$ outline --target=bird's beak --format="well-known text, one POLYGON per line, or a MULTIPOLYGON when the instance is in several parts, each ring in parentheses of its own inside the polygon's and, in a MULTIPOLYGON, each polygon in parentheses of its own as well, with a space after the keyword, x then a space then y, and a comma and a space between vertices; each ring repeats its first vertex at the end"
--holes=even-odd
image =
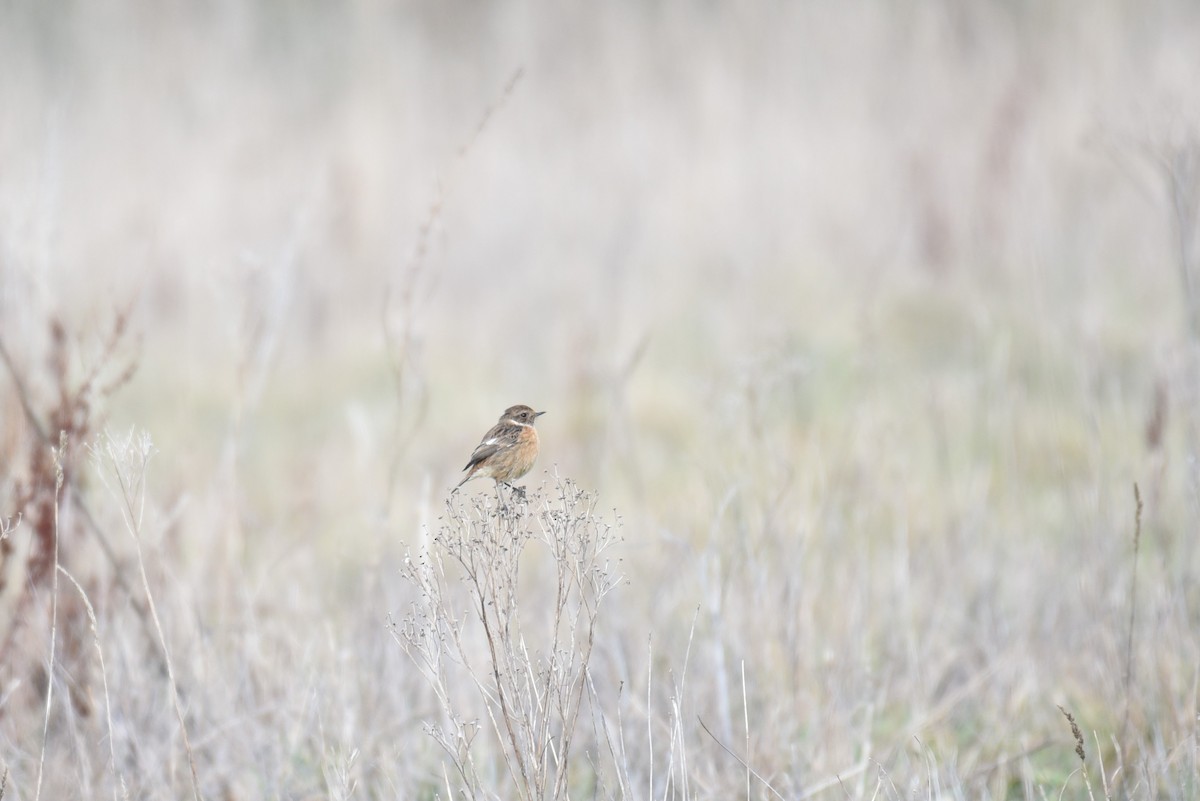
POLYGON ((535 413, 535 418, 543 415, 547 412, 544 411, 540 411, 535 413))

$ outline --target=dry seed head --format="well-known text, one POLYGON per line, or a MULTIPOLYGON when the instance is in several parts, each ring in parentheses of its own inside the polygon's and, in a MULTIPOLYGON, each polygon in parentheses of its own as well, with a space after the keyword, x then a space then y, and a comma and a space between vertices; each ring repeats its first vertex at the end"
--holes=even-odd
POLYGON ((1085 757, 1084 742, 1082 734, 1076 722, 1071 713, 1066 710, 1063 706, 1058 705, 1059 710, 1065 716, 1071 727, 1072 734, 1076 742, 1076 746, 1075 751, 1081 762, 1085 762, 1085 757))

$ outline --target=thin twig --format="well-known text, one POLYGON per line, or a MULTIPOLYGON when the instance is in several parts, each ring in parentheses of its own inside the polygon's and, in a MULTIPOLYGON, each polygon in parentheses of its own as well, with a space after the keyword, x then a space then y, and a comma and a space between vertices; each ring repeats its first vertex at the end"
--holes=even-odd
POLYGON ((138 566, 148 610, 154 625, 171 690, 172 700, 189 764, 194 797, 198 801, 202 801, 202 797, 196 764, 181 703, 181 696, 165 635, 149 583, 141 542, 141 522, 144 511, 144 471, 151 453, 148 441, 140 448, 141 461, 138 467, 143 472, 135 489, 127 483, 115 450, 116 444, 110 439, 108 447, 108 454, 124 505, 121 509, 122 517, 135 546, 138 566), (139 508, 134 509, 135 499, 139 508))
POLYGON ((751 767, 748 763, 720 741, 712 731, 707 726, 702 719, 698 717, 697 720, 704 731, 727 753, 740 763, 753 777, 757 779, 774 795, 782 801, 785 801, 783 795, 770 784, 767 780, 751 767))
POLYGON ((648 635, 647 652, 647 696, 646 700, 647 720, 647 733, 648 737, 647 752, 650 756, 649 773, 649 786, 647 796, 652 799, 654 795, 653 724, 651 690, 653 683, 653 654, 652 635, 648 635))
POLYGON ((1133 673, 1133 645, 1136 609, 1138 572, 1137 567, 1140 543, 1143 502, 1138 484, 1134 482, 1133 489, 1135 504, 1135 525, 1132 569, 1125 661, 1124 687, 1125 691, 1125 699, 1123 719, 1121 729, 1123 740, 1127 734, 1130 718, 1133 673))
POLYGON ((7 371, 14 384, 19 402, 27 420, 34 429, 38 437, 43 443, 50 444, 49 437, 33 409, 31 404, 30 395, 4 343, 3 335, 0 335, 0 358, 4 363, 7 371))
POLYGON ((48 727, 52 703, 57 632, 59 545, 59 501, 64 481, 64 469, 65 451, 68 443, 65 431, 60 432, 59 447, 55 455, 56 478, 54 508, 54 570, 51 586, 51 621, 49 662, 46 673, 47 688, 43 732, 35 794, 35 801, 39 800, 43 782, 44 765, 48 734, 48 727))
POLYGON ((117 780, 124 789, 124 778, 118 772, 115 756, 115 740, 110 699, 105 662, 98 631, 98 623, 94 608, 85 590, 66 568, 59 566, 58 570, 74 585, 84 604, 87 612, 100 667, 104 694, 107 730, 110 749, 110 767, 114 776, 113 793, 114 801, 118 800, 117 780))
MULTIPOLYGON (((474 129, 457 151, 447 180, 438 182, 433 197, 417 227, 416 239, 397 289, 390 279, 384 289, 380 311, 385 345, 392 374, 397 404, 402 407, 405 399, 408 373, 411 364, 414 339, 414 307, 418 286, 425 272, 430 238, 456 186, 457 173, 496 113, 505 106, 514 93, 524 74, 524 66, 519 66, 506 83, 498 97, 486 107, 474 129), (397 332, 389 322, 397 312, 403 321, 397 332)), ((406 431, 399 421, 393 438, 392 457, 388 466, 385 506, 390 505, 392 493, 398 479, 400 466, 409 447, 420 431, 428 406, 428 396, 423 392, 417 402, 415 414, 406 431)))
POLYGON ((1038 753, 1055 744, 1053 740, 1047 740, 1025 749, 1015 754, 1009 755, 974 769, 965 779, 964 784, 969 785, 985 778, 992 772, 1038 753))
POLYGON ((746 798, 749 799, 751 791, 751 774, 748 761, 751 757, 750 746, 750 735, 747 692, 746 690, 745 669, 745 661, 743 658, 740 663, 743 704, 745 739, 745 752, 747 757, 746 790, 746 798))

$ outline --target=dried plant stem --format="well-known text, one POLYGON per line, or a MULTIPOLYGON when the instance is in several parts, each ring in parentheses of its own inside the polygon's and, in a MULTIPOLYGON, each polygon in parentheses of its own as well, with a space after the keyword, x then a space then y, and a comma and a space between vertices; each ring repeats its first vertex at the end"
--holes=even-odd
POLYGON ((49 444, 49 437, 33 408, 29 393, 26 387, 21 374, 16 368, 15 364, 4 343, 3 335, 0 335, 0 361, 3 361, 10 378, 13 382, 17 397, 27 420, 33 428, 39 439, 49 444))
POLYGON ((777 790, 760 774, 751 767, 748 762, 739 756, 723 743, 722 743, 705 723, 702 719, 697 718, 698 722, 701 727, 717 744, 721 748, 746 768, 747 772, 760 782, 776 797, 785 801, 785 797, 777 790))
POLYGON ((746 797, 748 800, 751 796, 751 771, 749 765, 749 761, 752 757, 750 749, 750 734, 748 704, 745 675, 745 661, 742 659, 740 664, 744 721, 746 764, 746 797))
POLYGON ((51 582, 51 621, 49 658, 46 674, 46 697, 42 739, 35 793, 35 801, 40 798, 44 775, 44 766, 48 735, 49 719, 52 705, 57 633, 59 550, 59 507, 64 475, 63 462, 67 445, 66 431, 60 433, 58 449, 55 454, 56 480, 54 499, 53 541, 53 574, 51 582))
POLYGON ((432 687, 442 710, 443 726, 425 726, 449 758, 461 783, 458 792, 468 799, 495 798, 498 792, 487 787, 473 753, 479 726, 469 720, 451 691, 453 671, 461 670, 481 701, 496 745, 495 764, 503 764, 513 791, 499 796, 534 801, 569 798, 568 781, 574 739, 585 692, 592 686, 589 669, 600 602, 619 581, 601 555, 613 540, 612 527, 595 516, 593 497, 561 478, 551 487, 494 500, 487 494, 453 493, 447 504, 446 522, 428 551, 408 555, 401 575, 419 592, 411 613, 392 625, 392 634, 432 687), (528 639, 539 632, 523 623, 517 593, 521 553, 532 539, 547 545, 556 579, 541 652, 528 647, 528 639), (481 629, 482 643, 473 645, 468 635, 475 624, 481 629), (457 599, 465 595, 465 610, 460 613, 457 599))
POLYGON ((157 634, 171 689, 171 697, 188 760, 194 796, 197 801, 202 800, 196 765, 180 700, 180 695, 173 664, 148 579, 140 538, 135 530, 130 529, 135 542, 137 558, 142 585, 150 615, 157 634))
POLYGON ((512 97, 524 74, 524 67, 518 67, 506 83, 498 97, 486 107, 472 132, 458 149, 446 180, 438 182, 432 199, 417 227, 415 243, 398 281, 389 280, 384 288, 380 312, 384 342, 393 379, 394 391, 398 409, 403 412, 410 393, 410 384, 416 384, 413 415, 406 428, 398 412, 391 459, 388 466, 385 506, 390 506, 402 462, 412 442, 420 431, 428 406, 428 395, 420 389, 420 374, 416 372, 417 333, 415 308, 419 286, 426 272, 430 238, 455 187, 456 174, 492 119, 512 97))
POLYGON ((1200 196, 1196 185, 1200 182, 1200 142, 1190 138, 1167 149, 1160 157, 1160 162, 1170 193, 1175 222, 1178 265, 1188 307, 1188 318, 1193 339, 1200 339, 1200 298, 1198 294, 1194 245, 1200 210, 1200 196))
MULTIPOLYGON (((650 713, 652 706, 651 690, 653 686, 653 646, 652 637, 649 637, 647 645, 647 688, 646 695, 647 743, 648 753, 654 755, 653 730, 653 717, 650 713)), ((652 799, 654 795, 654 762, 652 757, 649 767, 649 783, 647 797, 652 799)))
POLYGON ((104 694, 106 723, 108 734, 110 764, 115 780, 113 787, 113 793, 114 801, 119 798, 117 791, 117 781, 124 789, 124 779, 118 772, 115 753, 115 741, 110 697, 104 656, 99 637, 97 619, 94 608, 86 592, 77 580, 64 568, 60 566, 56 569, 73 584, 80 596, 87 612, 99 663, 104 694))
POLYGON ((1080 762, 1080 769, 1090 800, 1095 801, 1093 790, 1087 768, 1083 734, 1072 714, 1061 705, 1057 705, 1060 711, 1069 723, 1075 743, 1075 752, 1080 762))
MULTIPOLYGON (((126 577, 109 537, 96 520, 85 500, 83 491, 68 491, 66 495, 76 512, 80 514, 113 569, 112 576, 118 587, 130 597, 134 598, 134 591, 126 577)), ((34 408, 27 386, 0 336, 0 357, 13 384, 16 395, 27 422, 37 438, 47 447, 53 447, 54 443, 34 408)), ((116 329, 106 348, 106 358, 112 358, 119 338, 125 330, 126 313, 118 318, 116 329)), ((137 616, 149 640, 153 640, 152 624, 139 604, 131 604, 132 608, 137 616)), ((74 473, 68 474, 64 472, 63 481, 68 490, 77 490, 74 473)), ((122 374, 119 381, 127 380, 130 371, 128 367, 122 374)), ((94 381, 100 367, 99 363, 88 381, 94 381)), ((160 656, 155 652, 153 656, 161 662, 160 656)))
POLYGON ((1137 569, 1140 543, 1143 502, 1138 484, 1134 482, 1133 489, 1135 504, 1135 519, 1129 611, 1125 655, 1124 690, 1125 698, 1123 718, 1121 728, 1122 740, 1125 739, 1130 721, 1133 677, 1133 647, 1136 612, 1138 573, 1137 569))
MULTIPOLYGON (((202 799, 196 764, 180 699, 179 687, 170 653, 149 581, 141 541, 141 533, 145 507, 145 490, 146 467, 154 450, 148 436, 142 435, 135 444, 132 432, 127 440, 119 442, 107 433, 105 447, 97 452, 106 462, 112 477, 116 481, 115 495, 121 503, 121 514, 127 530, 134 544, 143 591, 154 628, 170 687, 172 701, 188 761, 194 798, 198 801, 202 799)), ((102 470, 101 476, 106 484, 108 480, 102 470)))
MULTIPOLYGON (((514 730, 514 716, 510 709, 505 684, 500 673, 501 655, 496 644, 496 634, 493 629, 491 616, 487 613, 489 601, 482 593, 477 599, 478 613, 486 635, 495 687, 496 698, 500 706, 501 715, 512 751, 513 758, 519 771, 520 782, 518 786, 527 787, 529 783, 529 774, 523 759, 521 742, 514 730)), ((478 580, 474 575, 471 580, 478 580)))

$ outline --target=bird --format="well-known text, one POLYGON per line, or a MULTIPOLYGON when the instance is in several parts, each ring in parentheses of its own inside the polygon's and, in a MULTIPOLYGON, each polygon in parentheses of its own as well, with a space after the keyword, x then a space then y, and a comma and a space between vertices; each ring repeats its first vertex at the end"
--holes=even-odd
POLYGON ((469 480, 479 477, 495 479, 498 493, 500 483, 509 484, 525 475, 532 468, 539 451, 538 435, 534 427, 535 419, 546 412, 539 412, 526 405, 514 405, 505 410, 495 425, 483 437, 472 453, 467 464, 463 469, 467 474, 454 489, 459 488, 469 480))

